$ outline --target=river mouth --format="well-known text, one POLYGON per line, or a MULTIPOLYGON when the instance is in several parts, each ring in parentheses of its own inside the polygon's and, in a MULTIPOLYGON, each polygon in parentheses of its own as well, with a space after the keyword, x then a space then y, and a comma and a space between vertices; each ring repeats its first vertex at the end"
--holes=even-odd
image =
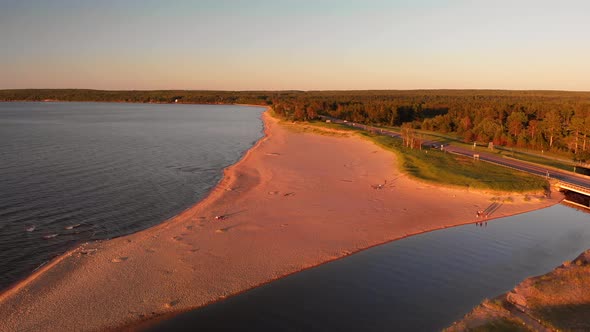
POLYGON ((435 331, 449 326, 486 298, 492 298, 511 289, 525 278, 545 273, 590 247, 590 223, 587 214, 560 204, 544 209, 495 220, 480 225, 472 224, 417 235, 392 242, 295 274, 199 309, 185 313, 155 324, 146 330, 153 331, 184 331, 193 330, 324 331, 347 330, 376 331, 388 330, 403 331, 435 331))

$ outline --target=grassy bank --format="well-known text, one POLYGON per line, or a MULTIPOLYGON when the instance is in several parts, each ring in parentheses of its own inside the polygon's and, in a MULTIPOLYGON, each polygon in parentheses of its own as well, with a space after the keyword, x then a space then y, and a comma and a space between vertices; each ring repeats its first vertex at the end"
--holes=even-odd
POLYGON ((487 300, 475 308, 461 320, 444 331, 450 332, 463 331, 489 331, 496 330, 490 328, 507 321, 520 322, 522 328, 530 330, 538 330, 542 327, 558 331, 590 331, 590 292, 587 287, 590 282, 590 250, 587 250, 571 262, 566 262, 551 272, 541 276, 529 278, 522 282, 512 291, 499 297, 493 301, 487 300))
MULTIPOLYGON (((538 152, 534 152, 524 150, 517 148, 509 148, 498 146, 496 146, 494 150, 490 150, 486 144, 479 142, 474 150, 476 151, 488 153, 493 153, 507 157, 542 165, 558 169, 573 172, 575 163, 565 160, 563 155, 547 152, 543 156, 538 152)), ((473 149, 473 143, 467 143, 463 141, 463 139, 453 134, 444 134, 430 131, 420 130, 414 130, 425 139, 431 141, 446 145, 451 144, 466 148, 473 149)), ((400 127, 377 126, 377 127, 396 132, 400 132, 400 127)))
POLYGON ((433 183, 483 190, 514 192, 520 192, 539 191, 547 189, 549 185, 547 181, 540 177, 469 158, 450 154, 436 149, 411 149, 404 147, 400 139, 370 133, 343 125, 321 122, 300 123, 296 124, 286 122, 285 124, 295 130, 302 132, 310 132, 329 135, 342 135, 346 133, 355 133, 396 154, 400 161, 401 171, 421 180, 433 183))

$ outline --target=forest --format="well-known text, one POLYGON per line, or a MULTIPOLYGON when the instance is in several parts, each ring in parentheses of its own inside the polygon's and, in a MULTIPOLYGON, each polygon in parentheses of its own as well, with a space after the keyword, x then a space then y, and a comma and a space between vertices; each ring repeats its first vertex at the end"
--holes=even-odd
POLYGON ((320 115, 326 115, 358 123, 387 126, 401 126, 457 135, 467 142, 492 143, 496 145, 556 152, 569 155, 573 160, 587 162, 590 158, 590 92, 486 90, 380 90, 354 91, 195 91, 175 90, 153 91, 111 91, 71 89, 47 90, 0 90, 0 101, 88 101, 111 102, 227 104, 250 104, 271 106, 277 115, 293 121, 304 121, 316 119, 320 115))

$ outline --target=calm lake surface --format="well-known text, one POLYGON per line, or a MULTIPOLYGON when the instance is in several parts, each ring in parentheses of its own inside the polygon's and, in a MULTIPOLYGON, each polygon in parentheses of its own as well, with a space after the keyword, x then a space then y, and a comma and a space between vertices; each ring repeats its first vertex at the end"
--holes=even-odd
POLYGON ((176 214, 203 198, 222 176, 222 169, 236 162, 262 135, 261 108, 242 106, 128 104, 105 103, 0 103, 0 290, 31 273, 35 268, 78 243, 90 240, 110 238, 135 232, 157 224, 176 214))
POLYGON ((486 227, 468 225, 426 233, 375 247, 327 264, 298 273, 209 306, 177 316, 152 327, 150 331, 194 331, 198 330, 265 331, 439 331, 459 319, 485 298, 492 298, 511 289, 527 277, 547 273, 565 261, 572 259, 590 246, 590 215, 562 205, 558 205, 546 209, 488 222, 486 227))

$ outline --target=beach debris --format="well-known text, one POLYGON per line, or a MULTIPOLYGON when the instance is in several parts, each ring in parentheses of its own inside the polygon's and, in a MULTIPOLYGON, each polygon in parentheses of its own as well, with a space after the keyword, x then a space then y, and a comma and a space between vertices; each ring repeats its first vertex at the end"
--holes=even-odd
POLYGON ((50 261, 46 261, 42 263, 33 270, 33 272, 34 272, 38 270, 49 262, 50 261))
MULTIPOLYGON (((394 183, 403 175, 399 175, 401 176, 398 176, 389 181, 388 180, 384 180, 384 183, 381 184, 371 185, 372 188, 378 190, 383 189, 386 187, 395 187, 394 183)), ((419 189, 423 189, 421 188, 416 188, 419 189)))
POLYGON ((93 248, 91 249, 87 249, 80 252, 80 254, 85 255, 87 255, 93 253, 97 251, 97 249, 93 248))
POLYGON ((119 257, 112 259, 111 262, 116 263, 124 262, 125 261, 129 259, 129 257, 119 257))
POLYGON ((36 226, 35 225, 32 225, 28 226, 24 229, 28 232, 33 232, 36 228, 36 226))
POLYGON ((170 308, 175 306, 181 302, 179 301, 181 300, 178 299, 174 300, 165 304, 164 306, 167 308, 170 308))
POLYGON ((248 210, 240 210, 242 211, 237 211, 229 213, 228 213, 221 215, 217 215, 214 217, 216 221, 217 220, 222 220, 227 219, 234 216, 242 213, 248 210))
POLYGON ((340 180, 343 182, 354 182, 352 180, 342 179, 340 180))
POLYGON ((52 234, 45 235, 44 234, 43 239, 49 239, 57 237, 59 235, 56 233, 52 234))
POLYGON ((82 225, 80 224, 73 224, 75 225, 71 225, 64 227, 64 229, 69 230, 71 230, 80 226, 82 225))
POLYGON ((372 188, 378 190, 383 189, 387 183, 387 180, 384 180, 384 183, 382 184, 371 185, 372 188))
POLYGON ((280 192, 278 191, 269 191, 268 194, 271 195, 276 195, 280 192))
POLYGON ((512 291, 507 294, 506 299, 509 302, 515 305, 516 305, 519 310, 524 311, 522 308, 526 308, 527 306, 527 301, 525 297, 520 294, 519 294, 514 291, 512 291))
POLYGON ((274 152, 268 152, 270 153, 266 153, 266 155, 271 156, 279 156, 282 154, 274 152))
POLYGON ((289 192, 287 193, 286 193, 282 196, 285 196, 286 197, 295 195, 295 192, 289 192))

